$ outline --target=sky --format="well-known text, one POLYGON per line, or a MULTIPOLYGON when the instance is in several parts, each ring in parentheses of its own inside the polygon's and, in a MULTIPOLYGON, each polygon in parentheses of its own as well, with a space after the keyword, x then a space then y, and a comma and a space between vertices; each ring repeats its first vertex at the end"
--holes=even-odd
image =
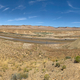
POLYGON ((0 0, 0 25, 31 25, 35 26, 33 25, 42 26, 40 25, 45 26, 60 27, 80 27, 80 0, 0 0))

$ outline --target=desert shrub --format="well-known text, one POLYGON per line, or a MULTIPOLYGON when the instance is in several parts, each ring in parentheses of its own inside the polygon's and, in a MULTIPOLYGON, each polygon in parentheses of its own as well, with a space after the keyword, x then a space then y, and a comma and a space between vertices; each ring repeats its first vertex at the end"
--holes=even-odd
POLYGON ((22 70, 25 72, 29 72, 29 69, 25 68, 22 70))
POLYGON ((22 77, 21 73, 17 73, 19 74, 16 74, 17 79, 21 80, 22 78, 22 77))
POLYGON ((18 70, 19 71, 23 70, 19 67, 18 70))
POLYGON ((0 77, 2 77, 2 73, 0 73, 0 77))
POLYGON ((55 61, 58 62, 58 60, 55 61))
POLYGON ((62 70, 66 69, 66 65, 63 65, 61 70, 62 70))
POLYGON ((67 59, 71 59, 71 57, 69 56, 64 57, 67 59))
POLYGON ((60 67, 60 63, 56 63, 56 66, 54 67, 60 67))
POLYGON ((78 56, 76 57, 74 62, 77 63, 79 63, 80 61, 80 56, 78 56))
POLYGON ((12 76, 10 80, 17 80, 17 78, 16 74, 12 74, 12 76))
POLYGON ((21 73, 21 79, 25 79, 28 78, 28 73, 21 73))
POLYGON ((46 67, 45 63, 47 62, 43 62, 44 68, 46 67))
POLYGON ((13 66, 15 66, 15 62, 14 61, 13 66))
POLYGON ((28 78, 28 73, 20 73, 16 74, 13 74, 10 80, 20 80, 28 78))
POLYGON ((55 63, 52 63, 52 67, 54 64, 55 63))
POLYGON ((42 69, 43 74, 45 71, 46 73, 46 69, 42 69))
POLYGON ((45 74, 44 76, 44 80, 49 80, 50 77, 49 74, 45 74))

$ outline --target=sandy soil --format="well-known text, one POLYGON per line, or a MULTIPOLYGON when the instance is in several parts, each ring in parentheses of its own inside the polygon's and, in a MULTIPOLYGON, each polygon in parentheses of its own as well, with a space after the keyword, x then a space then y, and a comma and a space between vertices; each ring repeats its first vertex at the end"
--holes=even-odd
POLYGON ((19 42, 15 42, 2 39, 0 39, 0 80, 15 80, 13 75, 16 75, 16 79, 18 77, 19 79, 16 80, 20 80, 20 76, 19 78, 18 76, 21 74, 23 75, 22 78, 22 80, 44 80, 46 73, 47 75, 48 77, 49 75, 49 80, 80 80, 80 63, 74 63, 74 58, 78 55, 80 55, 80 49, 68 49, 65 47, 63 46, 69 45, 68 43, 66 44, 45 45, 35 44, 23 43, 19 42), (23 73, 24 74, 28 75, 29 76, 25 79, 23 79, 24 77, 23 73), (62 70, 61 70, 63 65, 67 66, 66 67, 66 69, 62 70), (56 63, 60 63, 60 67, 55 67, 56 65, 56 63), (69 56, 71 57, 71 59, 67 59, 64 57, 69 56))
MULTIPOLYGON (((75 59, 76 56, 80 56, 80 39, 77 40, 71 43, 59 44, 34 44, 18 42, 9 41, 9 40, 0 39, 0 80, 80 80, 80 63, 74 63, 75 59), (59 67, 56 66, 58 63, 59 67), (68 57, 69 57, 69 59, 65 58, 68 57), (64 67, 65 69, 62 68, 64 67)), ((79 28, 68 28, 70 27, 63 28, 59 28, 55 29, 51 27, 47 27, 45 31, 45 27, 41 26, 35 26, 34 29, 31 25, 27 26, 24 25, 20 26, 4 26, 4 25, 0 27, 0 32, 14 33, 23 34, 29 34, 31 36, 36 35, 36 37, 40 37, 53 38, 64 38, 65 35, 67 39, 68 37, 68 36, 72 38, 71 36, 76 36, 80 36, 80 33, 79 28)), ((76 37, 78 38, 80 37, 76 37)))

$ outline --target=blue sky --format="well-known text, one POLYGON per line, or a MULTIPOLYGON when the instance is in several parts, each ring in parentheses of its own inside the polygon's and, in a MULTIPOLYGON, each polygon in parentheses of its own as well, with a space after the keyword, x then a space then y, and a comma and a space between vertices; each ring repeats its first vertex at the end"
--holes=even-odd
POLYGON ((80 0, 0 0, 0 25, 41 25, 46 26, 61 27, 80 27, 80 0))

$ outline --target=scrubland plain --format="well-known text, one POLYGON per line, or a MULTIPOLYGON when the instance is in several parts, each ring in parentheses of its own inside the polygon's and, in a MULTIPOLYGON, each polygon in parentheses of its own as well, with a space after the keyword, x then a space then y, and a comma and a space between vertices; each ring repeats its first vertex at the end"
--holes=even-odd
POLYGON ((39 44, 29 43, 19 42, 2 39, 0 39, 0 80, 80 80, 80 46, 80 38, 79 40, 80 34, 79 36, 80 31, 78 30, 65 30, 67 31, 61 30, 45 30, 46 28, 44 30, 38 29, 39 30, 30 29, 22 30, 17 29, 16 31, 10 29, 4 28, 4 30, 2 29, 0 29, 0 35, 5 36, 28 37, 35 38, 46 38, 68 39, 77 39, 74 41, 70 42, 66 42, 62 44, 39 44), (44 32, 41 32, 42 31, 44 32))

